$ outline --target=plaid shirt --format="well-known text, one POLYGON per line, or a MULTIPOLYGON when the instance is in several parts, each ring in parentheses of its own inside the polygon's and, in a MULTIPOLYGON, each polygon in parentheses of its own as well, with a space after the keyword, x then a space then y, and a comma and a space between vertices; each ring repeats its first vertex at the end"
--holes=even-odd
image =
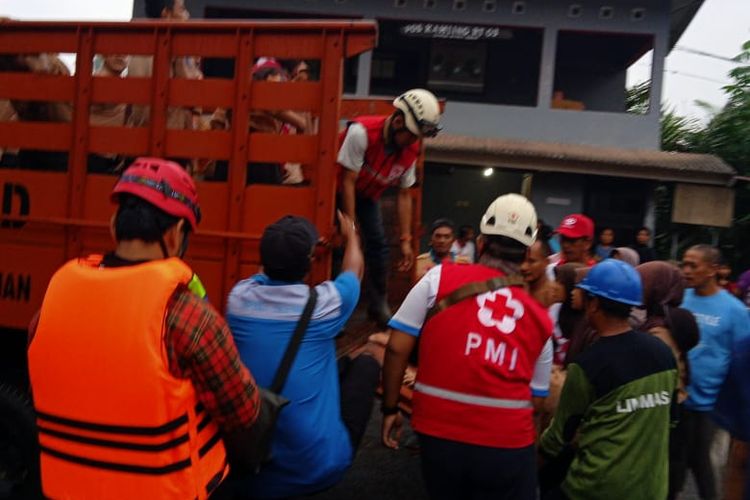
POLYGON ((165 343, 167 350, 170 373, 177 378, 187 378, 192 381, 199 399, 219 426, 226 432, 250 427, 257 417, 260 403, 256 384, 250 373, 240 360, 238 352, 226 322, 208 302, 199 298, 185 286, 177 289, 168 303, 167 310, 165 343))
MULTIPOLYGON (((259 392, 251 374, 241 361, 230 331, 225 321, 209 303, 201 299, 183 285, 174 292, 168 303, 165 330, 165 342, 170 373, 177 378, 190 379, 194 386, 197 397, 218 425, 225 433, 250 427, 256 420, 260 408, 259 392)), ((104 267, 117 267, 136 264, 140 262, 122 260, 113 254, 107 254, 103 261, 104 267)), ((28 331, 28 340, 30 344, 36 332, 39 316, 39 310, 31 320, 28 331)))

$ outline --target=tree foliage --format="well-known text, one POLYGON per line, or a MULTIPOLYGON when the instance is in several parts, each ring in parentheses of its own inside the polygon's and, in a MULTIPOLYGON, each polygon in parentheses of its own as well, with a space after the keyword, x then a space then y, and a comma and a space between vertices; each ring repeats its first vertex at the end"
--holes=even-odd
POLYGON ((650 95, 651 81, 647 80, 627 89, 626 90, 626 108, 629 113, 638 114, 647 114, 650 104, 650 95))
MULTIPOLYGON (((705 126, 701 126, 697 121, 678 115, 671 109, 662 109, 661 129, 662 133, 662 149, 669 151, 691 152, 717 155, 738 171, 739 176, 750 177, 750 40, 743 44, 741 53, 733 59, 740 64, 728 74, 731 83, 723 87, 728 99, 727 104, 713 115, 705 126)), ((737 272, 750 267, 750 183, 739 181, 735 187, 736 196, 735 219, 732 227, 720 231, 720 245, 725 256, 737 272)), ((657 188, 657 230, 661 253, 668 248, 671 232, 679 231, 681 240, 686 244, 710 241, 710 231, 706 228, 694 226, 675 226, 670 223, 669 211, 672 201, 672 187, 664 185, 657 188)), ((642 105, 642 89, 633 87, 632 92, 634 107, 642 105)))
POLYGON ((743 45, 743 51, 733 59, 741 65, 730 71, 729 76, 732 82, 723 88, 728 97, 728 101, 724 108, 713 117, 705 128, 695 141, 695 150, 702 152, 716 154, 737 169, 740 175, 750 175, 750 40, 743 45))
POLYGON ((678 115, 673 109, 662 109, 661 122, 661 149, 668 151, 690 152, 694 150, 695 143, 701 131, 699 122, 697 120, 678 115))

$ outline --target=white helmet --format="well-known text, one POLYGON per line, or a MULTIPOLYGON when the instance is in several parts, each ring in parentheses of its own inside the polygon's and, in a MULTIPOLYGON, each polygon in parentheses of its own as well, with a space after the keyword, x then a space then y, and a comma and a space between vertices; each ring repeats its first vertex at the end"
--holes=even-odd
POLYGON ((394 107, 402 111, 405 118, 405 123, 408 130, 419 137, 435 137, 440 130, 439 124, 441 116, 439 103, 436 97, 430 91, 423 89, 411 89, 396 98, 393 102, 394 107))
POLYGON ((487 235, 496 235, 508 237, 517 241, 528 247, 535 242, 537 234, 537 217, 535 209, 532 203, 522 195, 512 193, 498 197, 490 204, 480 222, 480 233, 487 235))

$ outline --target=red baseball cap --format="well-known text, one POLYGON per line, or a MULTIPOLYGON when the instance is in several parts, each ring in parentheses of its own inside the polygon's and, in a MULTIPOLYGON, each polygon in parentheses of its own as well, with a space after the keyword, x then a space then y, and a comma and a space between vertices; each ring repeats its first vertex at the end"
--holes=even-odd
POLYGON ((564 237, 571 238, 586 238, 593 239, 594 233, 594 223, 590 218, 582 214, 571 214, 564 217, 556 231, 556 232, 564 237))

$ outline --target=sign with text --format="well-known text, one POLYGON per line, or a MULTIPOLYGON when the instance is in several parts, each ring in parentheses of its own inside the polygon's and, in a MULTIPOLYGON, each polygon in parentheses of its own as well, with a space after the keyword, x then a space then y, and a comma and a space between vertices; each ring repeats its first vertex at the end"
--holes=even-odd
POLYGON ((417 22, 403 25, 400 29, 400 33, 405 36, 411 37, 445 39, 473 41, 482 40, 508 40, 513 38, 513 32, 512 30, 488 26, 478 26, 444 23, 431 23, 417 22))

